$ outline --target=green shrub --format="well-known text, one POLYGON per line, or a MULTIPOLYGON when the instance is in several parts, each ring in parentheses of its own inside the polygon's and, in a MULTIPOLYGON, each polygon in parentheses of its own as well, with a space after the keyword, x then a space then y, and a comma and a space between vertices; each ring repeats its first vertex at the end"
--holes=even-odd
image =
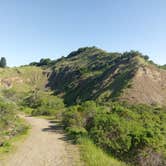
POLYGON ((87 132, 85 128, 77 127, 68 127, 70 128, 66 128, 66 132, 67 131, 70 138, 75 140, 76 141, 80 138, 84 136, 87 136, 87 132))
POLYGON ((29 95, 25 97, 22 103, 23 105, 24 106, 32 108, 35 108, 33 109, 40 107, 42 103, 41 95, 39 94, 37 93, 39 92, 34 91, 33 92, 29 94, 29 95))
POLYGON ((45 92, 41 92, 37 91, 38 92, 33 92, 28 95, 23 101, 22 104, 24 107, 28 107, 32 109, 33 109, 31 113, 33 116, 44 115, 55 115, 59 112, 61 112, 63 111, 65 106, 64 105, 63 100, 56 96, 54 96, 50 94, 45 92))
POLYGON ((164 158, 166 157, 166 112, 164 108, 156 108, 144 105, 130 106, 126 104, 114 103, 104 103, 104 105, 98 105, 92 101, 88 101, 79 105, 73 106, 66 110, 63 115, 63 121, 66 128, 69 127, 69 133, 72 133, 72 136, 78 138, 79 133, 83 128, 87 131, 89 136, 93 139, 96 144, 108 152, 112 154, 121 159, 135 163, 139 157, 140 160, 144 160, 144 158, 140 157, 143 152, 148 156, 146 162, 147 163, 151 161, 148 161, 153 159, 149 156, 153 154, 145 150, 150 147, 152 153, 159 155, 160 162, 164 162, 164 158))
POLYGON ((6 141, 11 138, 26 131, 28 127, 16 114, 17 108, 15 104, 8 102, 10 101, 6 102, 5 100, 0 99, 0 146, 4 146, 6 141))
POLYGON ((25 107, 21 106, 20 109, 20 111, 24 112, 29 115, 31 115, 33 110, 33 109, 29 107, 25 107))

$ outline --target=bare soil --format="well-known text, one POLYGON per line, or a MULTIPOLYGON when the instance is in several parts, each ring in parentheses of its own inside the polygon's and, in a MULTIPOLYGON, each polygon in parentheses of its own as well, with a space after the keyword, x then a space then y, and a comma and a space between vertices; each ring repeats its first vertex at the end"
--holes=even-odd
POLYGON ((123 95, 121 96, 121 100, 124 100, 130 102, 128 103, 137 104, 143 104, 156 105, 165 106, 166 104, 166 70, 163 70, 151 65, 148 66, 140 67, 137 72, 131 83, 131 87, 125 90, 124 91, 123 95))

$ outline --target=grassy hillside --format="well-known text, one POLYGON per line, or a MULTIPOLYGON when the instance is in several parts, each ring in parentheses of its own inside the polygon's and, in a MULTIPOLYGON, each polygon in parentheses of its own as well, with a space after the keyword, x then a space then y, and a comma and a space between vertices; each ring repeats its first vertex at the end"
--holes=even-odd
POLYGON ((21 91, 25 91, 34 88, 40 88, 38 89, 44 88, 47 80, 47 73, 42 70, 42 69, 38 67, 34 67, 24 66, 26 67, 10 68, 0 69, 0 82, 1 88, 13 88, 16 90, 21 91))
POLYGON ((49 86, 54 90, 56 94, 64 96, 65 103, 69 105, 91 99, 95 100, 98 99, 102 101, 105 101, 119 97, 124 88, 128 86, 130 80, 133 76, 136 71, 139 64, 136 57, 142 55, 137 52, 127 52, 123 54, 117 53, 108 53, 102 50, 95 47, 85 47, 87 48, 82 48, 75 51, 70 54, 65 58, 59 59, 52 67, 53 72, 49 79, 49 86))
POLYGON ((153 104, 166 105, 166 97, 165 93, 166 89, 165 85, 166 77, 166 71, 162 69, 151 61, 149 61, 147 57, 136 51, 126 52, 122 54, 120 53, 109 53, 95 47, 85 47, 71 53, 66 57, 63 57, 55 62, 50 64, 52 70, 51 74, 49 78, 48 87, 51 87, 57 95, 63 96, 64 100, 67 105, 71 105, 76 103, 80 103, 87 100, 97 100, 101 102, 118 100, 125 101, 129 101, 132 103, 153 104), (148 99, 150 95, 152 98, 148 99))

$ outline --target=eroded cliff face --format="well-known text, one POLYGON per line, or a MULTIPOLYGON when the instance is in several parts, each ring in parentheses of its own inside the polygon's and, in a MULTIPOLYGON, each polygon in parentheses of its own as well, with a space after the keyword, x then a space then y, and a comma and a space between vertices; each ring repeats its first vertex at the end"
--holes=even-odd
POLYGON ((127 101, 133 104, 136 103, 146 104, 155 105, 166 105, 166 71, 158 68, 152 65, 147 65, 143 66, 140 66, 135 75, 131 81, 131 85, 130 88, 125 89, 123 95, 119 99, 127 101))

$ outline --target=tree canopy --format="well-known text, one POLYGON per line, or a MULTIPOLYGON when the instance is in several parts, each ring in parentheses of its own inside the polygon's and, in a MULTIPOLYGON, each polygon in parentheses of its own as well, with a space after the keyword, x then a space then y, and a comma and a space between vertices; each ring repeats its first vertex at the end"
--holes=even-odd
POLYGON ((6 59, 5 57, 1 57, 0 62, 0 67, 5 68, 7 64, 6 59))

